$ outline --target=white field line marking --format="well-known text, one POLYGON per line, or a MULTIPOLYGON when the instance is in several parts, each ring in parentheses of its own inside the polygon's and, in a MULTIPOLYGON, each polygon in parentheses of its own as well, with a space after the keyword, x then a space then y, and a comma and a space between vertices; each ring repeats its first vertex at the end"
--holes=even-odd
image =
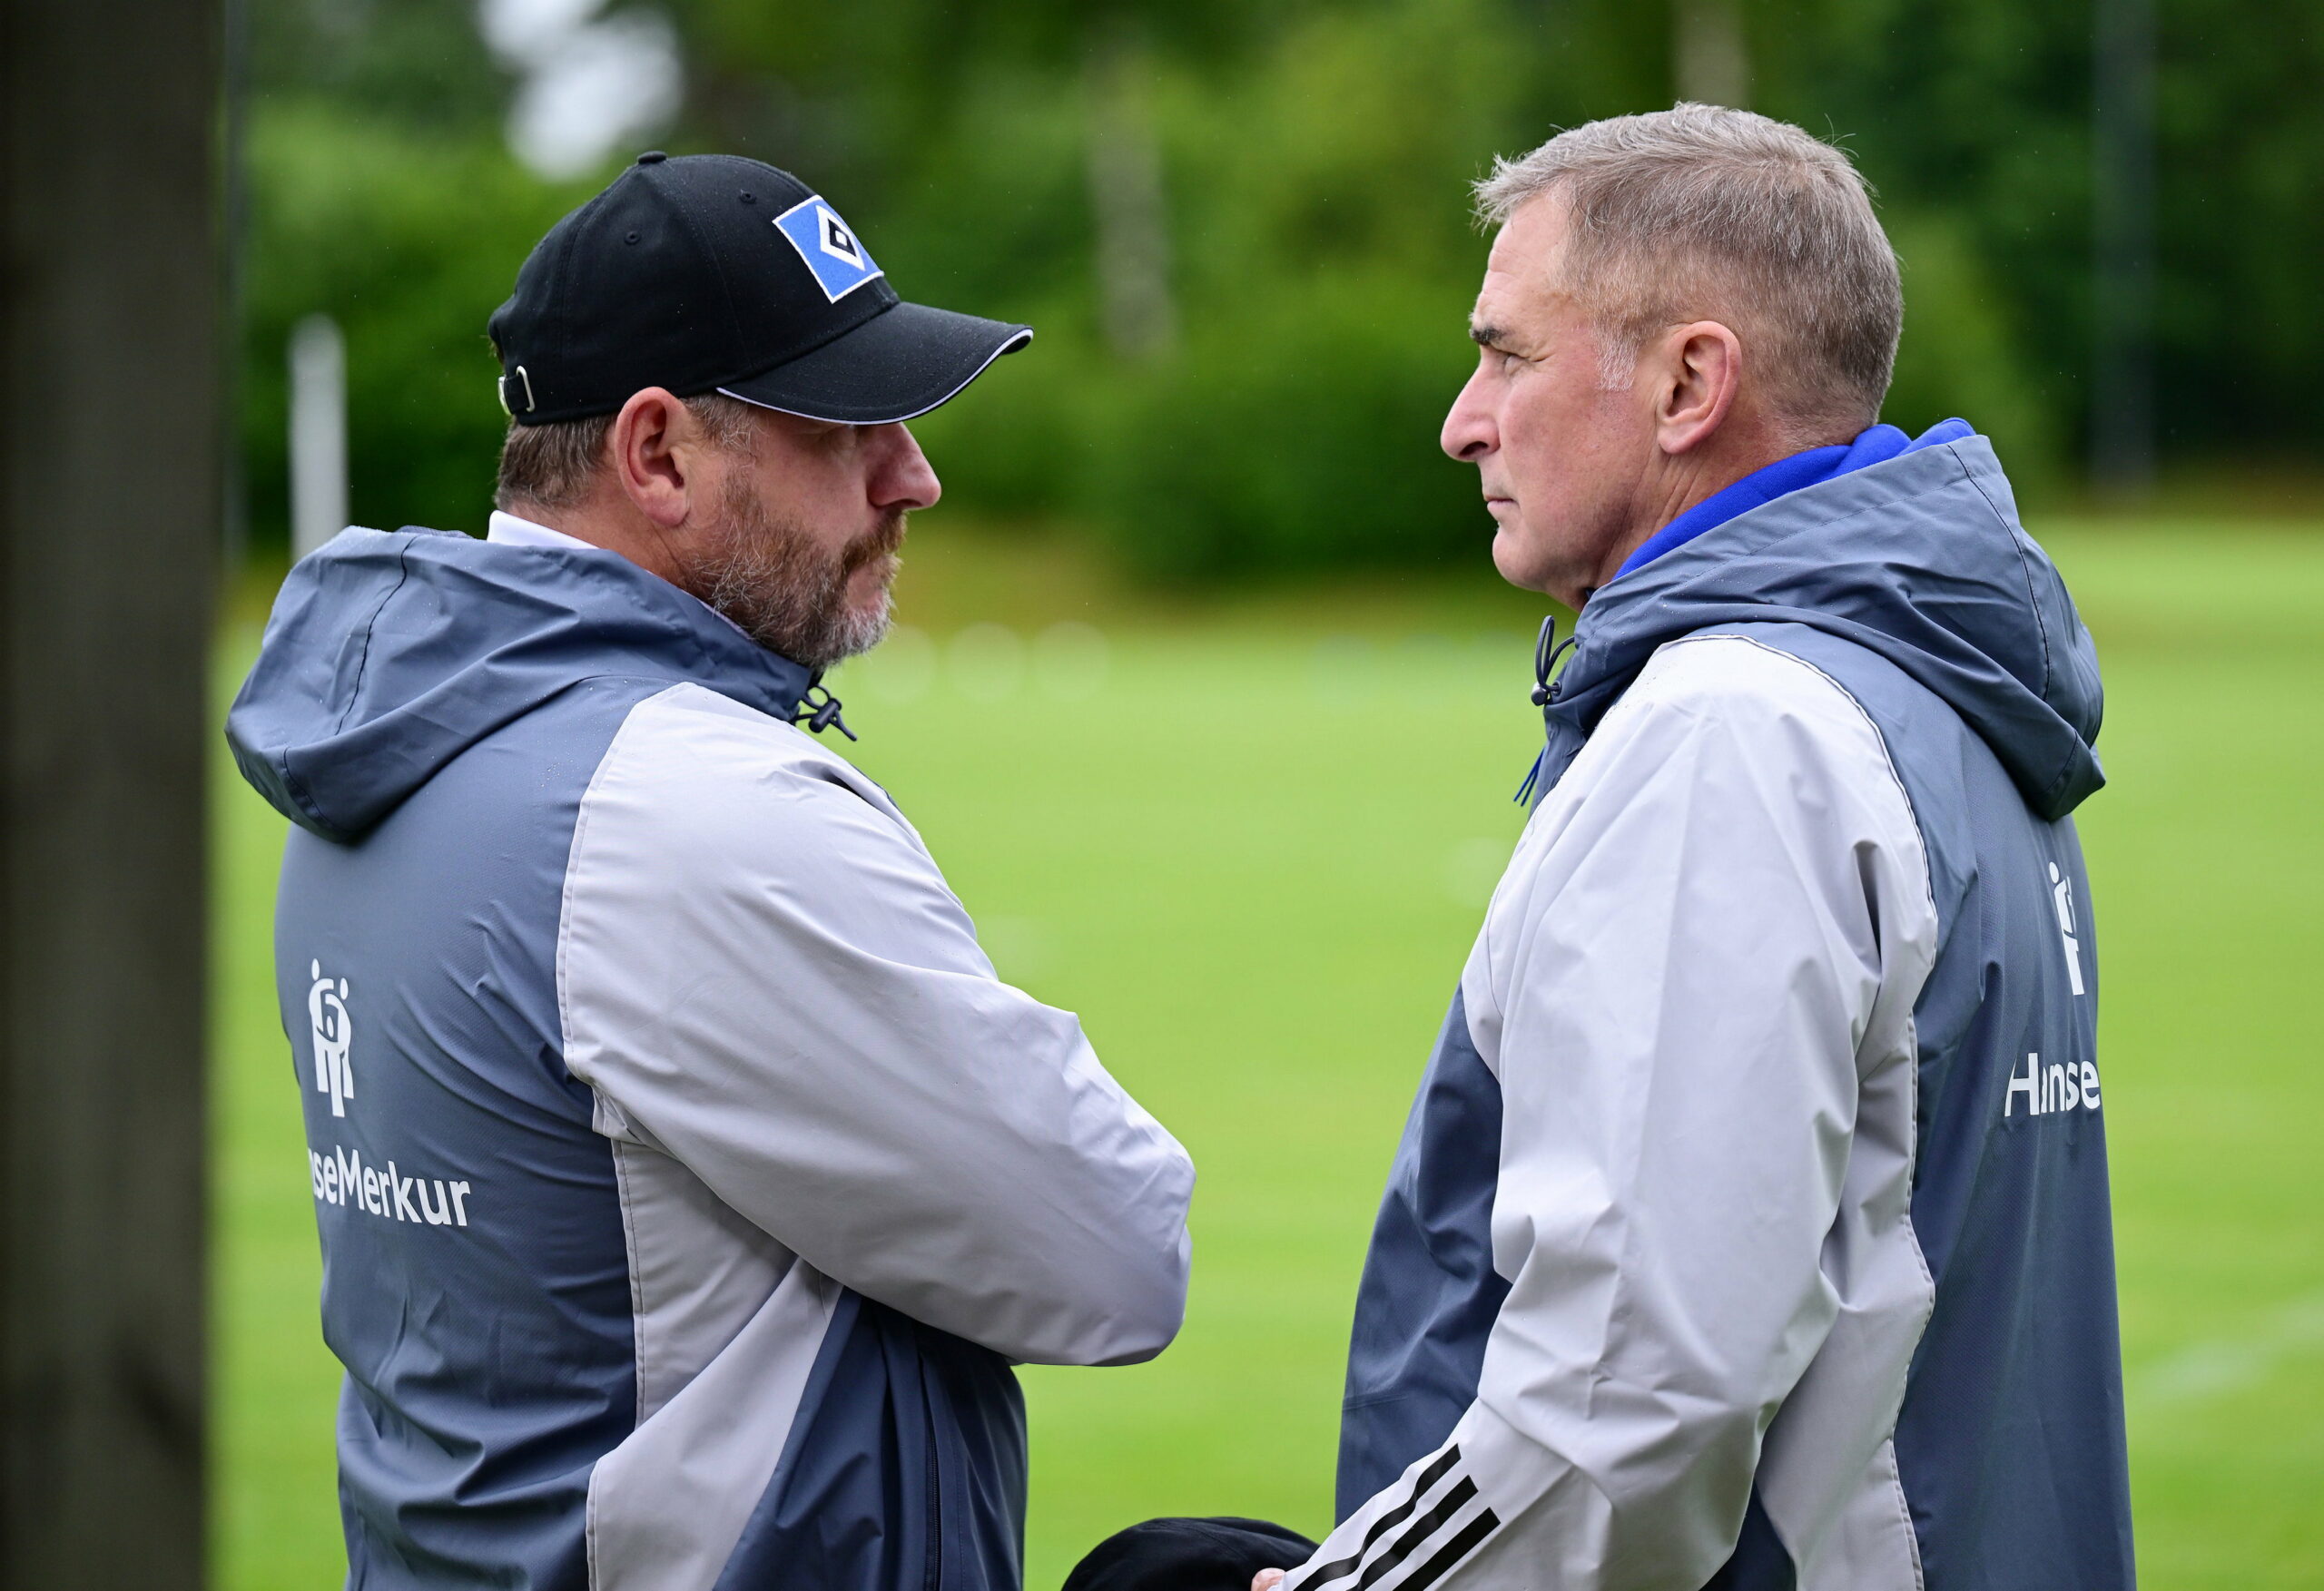
POLYGON ((2150 1405, 2182 1404, 2221 1396, 2263 1380, 2284 1357, 2324 1343, 2324 1290, 2299 1298, 2272 1312, 2257 1331, 2243 1336, 2220 1338, 2192 1344, 2148 1366, 2135 1377, 2132 1400, 2150 1405))

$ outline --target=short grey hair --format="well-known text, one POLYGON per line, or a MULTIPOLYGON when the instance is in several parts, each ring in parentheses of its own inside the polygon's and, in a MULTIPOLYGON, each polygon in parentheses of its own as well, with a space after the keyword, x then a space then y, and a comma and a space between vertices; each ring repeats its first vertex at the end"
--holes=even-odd
POLYGON ((1529 201, 1552 192, 1564 203, 1569 230, 1561 280, 1600 334, 1606 383, 1627 386, 1642 344, 1659 330, 1697 319, 1717 319, 1743 333, 1772 376, 1771 401, 1782 417, 1807 424, 1875 422, 1892 377, 1903 312, 1898 261, 1872 207, 1872 190, 1844 151, 1794 126, 1744 111, 1682 102, 1669 111, 1603 119, 1563 131, 1525 156, 1502 159, 1474 190, 1480 221, 1500 226, 1529 201))
MULTIPOLYGON (((553 510, 575 507, 588 496, 594 476, 605 459, 608 435, 615 414, 527 426, 511 421, 500 454, 494 505, 506 513, 527 507, 553 510)), ((714 392, 682 400, 717 447, 733 454, 749 454, 753 437, 755 406, 714 392)))

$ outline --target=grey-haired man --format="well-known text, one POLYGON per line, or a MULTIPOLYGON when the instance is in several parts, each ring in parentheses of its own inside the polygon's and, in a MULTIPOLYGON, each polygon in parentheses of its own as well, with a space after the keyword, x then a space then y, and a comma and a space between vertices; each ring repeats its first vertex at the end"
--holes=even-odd
POLYGON ((2127 1591, 2133 1576, 2087 883, 2070 812, 2101 785, 2096 657, 2055 569, 2021 527, 1992 447, 1959 420, 1912 438, 1877 423, 1902 319, 1896 261, 1846 158, 1797 129, 1737 111, 1689 105, 1577 127, 1493 172, 1479 196, 1498 231, 1471 328, 1479 364, 1443 426, 1444 451, 1478 467, 1502 574, 1581 611, 1565 671, 1539 670, 1549 741, 1530 782, 1537 804, 1469 958, 1393 1169, 1357 1301, 1340 1459, 1337 1528, 1304 1566, 1259 1575, 1260 1591, 2127 1591))

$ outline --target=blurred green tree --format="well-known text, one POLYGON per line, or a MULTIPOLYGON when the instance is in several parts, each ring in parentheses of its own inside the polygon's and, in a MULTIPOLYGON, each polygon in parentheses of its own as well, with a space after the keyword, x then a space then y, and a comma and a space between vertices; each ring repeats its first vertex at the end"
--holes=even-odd
POLYGON ((320 309, 339 320, 348 343, 350 510, 356 523, 386 528, 410 523, 483 532, 504 418, 494 381, 499 371, 484 332, 487 316, 508 293, 516 268, 545 229, 587 192, 551 188, 527 174, 491 138, 424 133, 314 101, 276 106, 253 121, 249 147, 253 192, 243 344, 247 366, 241 428, 251 524, 271 541, 288 525, 286 344, 299 317, 320 309))
POLYGON ((320 310, 339 320, 348 341, 350 508, 355 522, 383 527, 412 523, 483 530, 502 425, 484 319, 507 292, 517 265, 544 229, 586 192, 547 186, 515 163, 501 140, 509 83, 478 40, 471 0, 255 0, 247 12, 250 89, 240 339, 242 354, 240 425, 246 510, 255 543, 278 547, 288 541, 286 343, 298 319, 320 310))
MULTIPOLYGON (((2078 447, 2091 348, 2090 13, 1986 0, 862 0, 845 8, 735 0, 662 0, 684 49, 689 97, 668 147, 749 152, 800 171, 852 216, 905 293, 1037 324, 1040 339, 921 427, 957 497, 990 516, 1087 524, 1157 576, 1197 580, 1327 562, 1421 562, 1462 554, 1484 530, 1466 476, 1434 455, 1436 420, 1470 360, 1460 325, 1485 247, 1466 223, 1465 187, 1489 162, 1580 120, 1669 103, 1682 69, 1746 87, 1758 108, 1845 140, 1876 185, 1907 271, 1907 330, 1889 417, 1915 427, 1957 411, 1989 432, 2037 491, 2078 447), (1716 53, 1681 47, 1710 11, 1728 35, 1716 53)), ((511 83, 478 42, 470 0, 253 0, 244 447, 254 527, 282 535, 282 339, 300 313, 331 309, 349 331, 357 516, 472 525, 481 519, 499 423, 480 329, 535 237, 594 184, 547 185, 516 165, 501 144, 511 83)), ((2324 241, 2324 102, 2307 90, 2324 66, 2324 33, 2296 0, 2169 0, 2162 12, 2158 363, 2166 453, 2312 456, 2324 399, 2303 378, 2324 335, 2303 304, 2324 241)))

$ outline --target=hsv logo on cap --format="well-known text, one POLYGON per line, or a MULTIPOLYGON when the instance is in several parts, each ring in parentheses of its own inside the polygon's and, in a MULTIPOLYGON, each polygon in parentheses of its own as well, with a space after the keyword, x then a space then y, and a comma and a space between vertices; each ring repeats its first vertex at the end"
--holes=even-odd
POLYGON ((833 302, 883 274, 852 231, 825 201, 812 195, 774 219, 773 223, 804 261, 828 299, 833 302))

